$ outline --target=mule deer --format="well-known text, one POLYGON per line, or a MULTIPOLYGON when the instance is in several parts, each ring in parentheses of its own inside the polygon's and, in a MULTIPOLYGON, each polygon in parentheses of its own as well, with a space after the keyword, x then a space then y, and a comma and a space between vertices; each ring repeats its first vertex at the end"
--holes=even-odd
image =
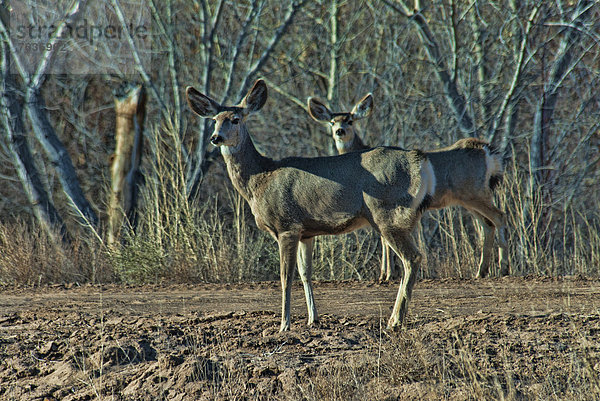
POLYGON ((335 156, 308 158, 294 157, 276 160, 265 157, 256 150, 246 126, 246 120, 249 115, 260 110, 267 100, 267 87, 263 80, 257 80, 238 106, 223 106, 190 86, 186 91, 188 102, 192 110, 201 117, 212 117, 216 122, 210 142, 220 147, 232 184, 249 204, 258 227, 270 233, 278 243, 280 256, 280 276, 282 288, 282 313, 280 331, 289 330, 291 286, 297 263, 304 288, 308 311, 308 325, 318 320, 311 282, 313 241, 315 236, 346 233, 369 224, 382 234, 390 246, 405 262, 405 273, 398 291, 392 314, 388 321, 389 329, 400 325, 406 315, 421 257, 411 238, 411 233, 435 189, 435 178, 431 164, 422 152, 380 147, 371 150, 335 156))
MULTIPOLYGON (((505 216, 493 203, 493 191, 502 177, 503 165, 501 156, 490 144, 475 138, 464 138, 447 147, 425 153, 432 164, 436 181, 435 192, 428 206, 429 209, 438 209, 456 205, 462 206, 469 210, 480 223, 483 229, 484 239, 477 277, 484 277, 488 274, 493 245, 495 229, 498 228, 499 256, 499 263, 501 267, 501 275, 508 275, 507 249, 505 216)), ((372 111, 374 102, 372 94, 367 94, 354 107, 351 112, 332 113, 322 102, 314 98, 308 98, 308 108, 310 116, 317 121, 330 124, 333 138, 339 154, 344 154, 355 151, 363 151, 370 148, 363 143, 353 127, 353 121, 368 117, 372 111)), ((383 254, 379 281, 389 280, 392 274, 393 264, 385 239, 382 239, 383 254)))

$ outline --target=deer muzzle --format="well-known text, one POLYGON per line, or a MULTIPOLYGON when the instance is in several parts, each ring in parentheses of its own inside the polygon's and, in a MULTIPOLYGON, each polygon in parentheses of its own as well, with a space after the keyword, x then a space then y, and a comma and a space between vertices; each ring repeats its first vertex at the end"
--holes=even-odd
POLYGON ((211 136, 211 143, 216 146, 217 146, 224 142, 224 138, 219 135, 215 134, 211 136))

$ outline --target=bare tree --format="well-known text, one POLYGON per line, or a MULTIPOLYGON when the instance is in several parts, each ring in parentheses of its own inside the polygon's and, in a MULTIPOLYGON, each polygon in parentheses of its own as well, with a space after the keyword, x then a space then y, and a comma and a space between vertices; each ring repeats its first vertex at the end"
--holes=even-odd
POLYGON ((536 105, 533 126, 533 133, 531 139, 531 186, 538 186, 548 181, 547 176, 548 171, 543 168, 548 164, 549 132, 552 124, 552 120, 562 83, 567 75, 571 72, 579 60, 575 53, 578 42, 586 29, 584 25, 591 14, 590 10, 595 3, 588 0, 579 0, 570 15, 563 20, 562 37, 553 61, 551 64, 547 79, 543 85, 543 91, 536 105))
POLYGON ((71 158, 56 133, 49 119, 41 90, 42 85, 47 77, 47 72, 53 61, 58 44, 66 34, 68 25, 72 24, 80 15, 86 4, 86 1, 76 1, 68 11, 65 18, 57 24, 56 28, 52 34, 50 40, 37 65, 34 74, 29 74, 23 65, 18 52, 12 42, 8 28, 4 22, 0 22, 0 29, 22 81, 26 85, 25 92, 25 106, 36 137, 44 149, 48 157, 57 170, 60 183, 71 204, 76 211, 77 215, 81 217, 83 224, 94 226, 98 224, 97 215, 85 197, 75 171, 71 158))
POLYGON ((435 36, 431 30, 420 8, 419 1, 415 0, 414 11, 410 10, 403 0, 397 0, 393 2, 389 0, 383 0, 387 5, 414 23, 418 29, 419 37, 425 48, 428 58, 435 67, 435 71, 443 86, 447 101, 454 114, 460 129, 466 136, 475 135, 476 129, 472 117, 467 109, 467 102, 465 96, 459 89, 457 84, 456 67, 453 72, 448 65, 442 52, 439 44, 435 36))
MULTIPOLYGON (((2 41, 2 59, 0 65, 2 73, 2 96, 1 100, 2 114, 2 121, 7 142, 12 158, 13 164, 21 182, 26 196, 39 223, 52 238, 58 232, 62 241, 68 241, 69 237, 63 221, 50 198, 44 186, 39 172, 34 162, 28 142, 23 121, 23 114, 22 101, 15 87, 14 77, 9 70, 10 56, 6 40, 2 41)), ((0 16, 5 24, 5 8, 0 6, 0 16)))

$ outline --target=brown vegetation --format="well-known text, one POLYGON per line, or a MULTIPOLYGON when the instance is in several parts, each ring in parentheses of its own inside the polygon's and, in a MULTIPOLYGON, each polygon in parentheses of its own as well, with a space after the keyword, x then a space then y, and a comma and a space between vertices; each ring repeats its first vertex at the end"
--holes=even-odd
MULTIPOLYGON (((208 143, 212 125, 193 118, 184 101, 184 86, 194 85, 223 104, 236 104, 256 78, 263 77, 272 93, 261 114, 247 121, 259 152, 272 157, 329 155, 335 147, 326 129, 313 123, 304 107, 309 95, 325 99, 331 109, 346 110, 360 99, 354 97, 371 91, 377 101, 372 115, 356 124, 364 143, 426 149, 442 148, 470 135, 491 142, 505 156, 506 170, 494 203, 507 214, 510 270, 512 276, 600 275, 600 101, 597 90, 600 80, 600 4, 590 0, 541 2, 525 1, 428 2, 392 0, 339 2, 291 1, 168 0, 142 2, 135 11, 145 11, 152 34, 144 44, 121 40, 117 49, 100 40, 95 47, 107 60, 95 74, 53 73, 49 64, 18 64, 11 46, 6 1, 1 5, 2 101, 0 140, 0 285, 40 286, 46 284, 195 282, 232 283, 278 279, 278 257, 275 241, 257 229, 247 204, 231 187, 222 160, 208 143), (142 82, 147 90, 147 112, 144 126, 143 183, 140 188, 136 230, 124 228, 118 247, 106 247, 111 154, 115 151, 115 113, 111 90, 126 80, 142 82), (141 56, 124 67, 117 62, 124 53, 141 56), (144 62, 144 51, 152 55, 151 63, 144 62)), ((320 399, 326 389, 342 400, 347 393, 364 394, 382 377, 400 383, 428 382, 423 371, 433 369, 448 389, 466 389, 455 397, 519 399, 518 385, 504 368, 525 354, 537 359, 537 347, 525 352, 507 343, 494 349, 496 354, 484 371, 486 348, 471 347, 469 335, 456 339, 439 330, 443 344, 433 348, 427 322, 417 319, 410 338, 397 337, 385 347, 412 348, 416 352, 400 354, 404 361, 367 360, 320 368, 324 375, 302 385, 307 399, 320 399)), ((424 258, 419 278, 471 278, 477 271, 477 226, 460 208, 426 213, 413 236, 424 258)), ((583 393, 597 395, 597 363, 587 357, 589 335, 578 336, 589 322, 580 316, 567 316, 564 335, 580 339, 570 354, 562 349, 543 351, 564 359, 535 372, 542 385, 530 391, 544 399, 577 398, 583 393)), ((318 238, 314 251, 314 278, 324 280, 376 280, 381 251, 375 233, 366 230, 343 236, 318 238)), ((42 13, 45 27, 65 19, 81 20, 100 2, 118 25, 126 22, 111 10, 122 6, 126 19, 130 3, 77 1, 81 8, 68 8, 72 1, 62 0, 42 13)), ((490 317, 515 330, 539 331, 543 325, 499 315, 490 317)), ((487 325, 467 324, 454 317, 459 331, 487 325)), ((206 375, 205 363, 190 368, 194 375, 206 375)), ((270 375, 269 367, 237 377, 270 375)), ((61 56, 50 51, 39 54, 39 62, 61 56)), ((225 365, 219 365, 219 373, 235 382, 225 365)), ((204 376, 203 380, 218 393, 222 387, 204 376)), ((113 361, 131 354, 111 350, 113 361)), ((332 316, 332 326, 344 324, 340 316, 332 316)), ((12 2, 34 8, 38 1, 12 2)), ((497 276, 500 266, 492 264, 489 274, 497 276)), ((87 350, 90 357, 100 350, 87 350)))

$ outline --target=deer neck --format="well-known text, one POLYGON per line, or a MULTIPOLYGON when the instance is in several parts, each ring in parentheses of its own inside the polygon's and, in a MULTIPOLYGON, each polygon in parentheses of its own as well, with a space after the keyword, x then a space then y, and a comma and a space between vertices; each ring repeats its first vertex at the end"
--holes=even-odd
POLYGON ((234 147, 228 146, 222 146, 221 150, 227 169, 230 178, 237 191, 249 202, 253 197, 253 179, 265 172, 271 160, 261 155, 256 149, 246 128, 242 125, 240 135, 241 140, 238 145, 234 147))

